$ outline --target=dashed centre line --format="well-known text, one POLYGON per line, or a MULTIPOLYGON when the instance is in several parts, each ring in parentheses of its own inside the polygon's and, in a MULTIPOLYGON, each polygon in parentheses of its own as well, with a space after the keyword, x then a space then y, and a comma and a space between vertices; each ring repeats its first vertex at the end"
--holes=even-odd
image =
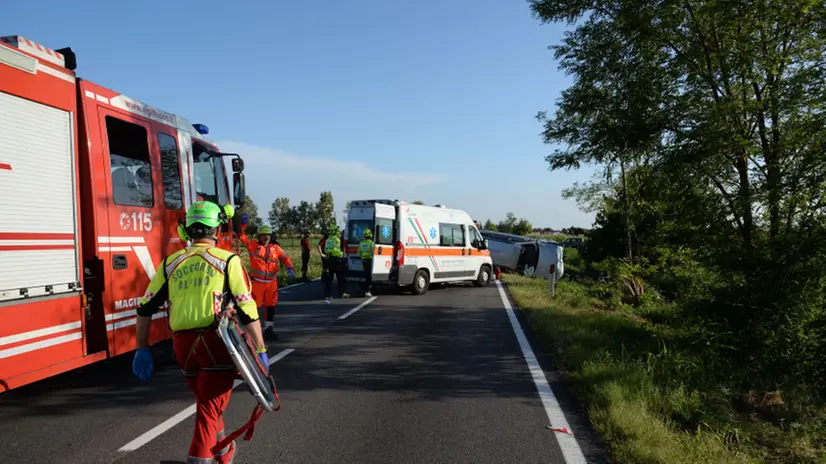
POLYGON ((365 307, 376 299, 377 299, 377 296, 374 296, 363 302, 354 308, 350 310, 338 317, 338 320, 343 320, 365 307))

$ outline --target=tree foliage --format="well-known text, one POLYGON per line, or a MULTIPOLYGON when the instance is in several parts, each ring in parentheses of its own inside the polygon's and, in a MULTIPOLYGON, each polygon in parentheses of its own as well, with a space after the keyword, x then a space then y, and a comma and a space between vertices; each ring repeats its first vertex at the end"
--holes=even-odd
POLYGON ((347 201, 343 209, 342 223, 346 224, 350 209, 351 202, 347 201))
POLYGON ((320 229, 327 230, 336 223, 333 195, 330 191, 321 192, 319 199, 315 206, 315 222, 320 229))
POLYGON ((259 217, 257 206, 250 195, 246 195, 245 199, 241 207, 237 209, 232 221, 234 230, 237 230, 240 225, 240 219, 242 214, 247 214, 248 220, 247 233, 253 235, 254 235, 258 228, 264 223, 263 219, 259 217))
POLYGON ((685 297, 691 314, 722 333, 737 335, 728 341, 732 351, 753 372, 748 380, 769 385, 801 383, 823 387, 822 376, 826 370, 826 341, 821 337, 826 321, 822 295, 826 295, 826 241, 826 194, 826 5, 822 0, 748 1, 615 2, 574 0, 532 0, 531 9, 542 22, 561 21, 578 24, 553 50, 563 69, 573 77, 573 85, 564 91, 554 116, 539 112, 545 143, 563 146, 546 156, 551 170, 599 166, 597 177, 587 184, 576 184, 564 192, 584 209, 597 212, 595 225, 583 252, 592 262, 612 257, 634 258, 651 280, 675 298, 685 297), (690 267, 696 278, 685 278, 690 267))

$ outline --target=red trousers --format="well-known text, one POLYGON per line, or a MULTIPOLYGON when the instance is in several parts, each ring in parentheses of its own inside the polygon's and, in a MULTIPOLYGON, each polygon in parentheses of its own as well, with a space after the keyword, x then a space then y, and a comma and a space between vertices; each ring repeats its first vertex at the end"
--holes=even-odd
MULTIPOLYGON (((194 433, 189 450, 189 458, 187 463, 211 463, 213 458, 212 447, 225 436, 224 425, 222 415, 228 405, 234 382, 237 377, 237 370, 223 343, 219 338, 214 329, 208 329, 202 332, 196 331, 184 331, 175 333, 173 339, 173 347, 176 359, 181 368, 189 387, 196 396, 196 413, 194 433)), ((219 463, 229 463, 235 453, 235 444, 231 444, 215 458, 219 463)))
POLYGON ((269 282, 262 282, 252 279, 252 291, 256 304, 259 309, 259 318, 263 321, 272 321, 274 315, 270 313, 273 307, 277 304, 278 298, 278 283, 276 278, 269 282))

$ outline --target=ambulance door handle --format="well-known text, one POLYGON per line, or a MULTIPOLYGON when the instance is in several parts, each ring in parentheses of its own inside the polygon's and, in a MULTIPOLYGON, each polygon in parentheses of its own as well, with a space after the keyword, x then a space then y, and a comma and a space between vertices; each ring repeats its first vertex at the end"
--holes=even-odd
POLYGON ((462 254, 464 257, 466 253, 466 249, 462 248, 462 254))
POLYGON ((383 248, 382 247, 378 247, 377 254, 379 255, 383 254, 382 253, 383 248))
POLYGON ((113 269, 118 270, 126 269, 128 267, 128 263, 126 255, 120 254, 116 254, 118 255, 113 255, 112 261, 113 269))

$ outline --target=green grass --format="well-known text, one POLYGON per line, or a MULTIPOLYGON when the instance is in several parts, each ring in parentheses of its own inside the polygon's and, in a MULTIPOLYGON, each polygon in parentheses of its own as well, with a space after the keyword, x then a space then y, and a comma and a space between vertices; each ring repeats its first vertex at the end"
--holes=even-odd
MULTIPOLYGON (((301 252, 300 243, 301 237, 279 237, 278 242, 293 262, 295 278, 290 280, 284 266, 279 266, 278 281, 280 287, 301 281, 302 276, 301 271, 301 252)), ((307 276, 311 279, 317 278, 321 276, 321 258, 318 252, 317 247, 321 237, 310 237, 310 243, 311 253, 307 276)), ((240 249, 239 255, 247 270, 249 271, 249 257, 247 249, 238 242, 240 249)))
POLYGON ((599 297, 605 294, 605 284, 570 282, 564 279, 557 284, 555 298, 547 296, 547 281, 505 274, 504 281, 541 343, 554 353, 556 362, 567 372, 572 388, 585 406, 591 421, 604 438, 617 463, 808 463, 825 462, 823 428, 813 425, 818 421, 773 424, 759 420, 755 404, 751 409, 736 405, 742 397, 717 380, 738 367, 725 364, 726 360, 691 348, 695 335, 703 329, 677 325, 672 321, 681 320, 677 306, 661 302, 652 303, 636 311, 607 302, 599 297))

